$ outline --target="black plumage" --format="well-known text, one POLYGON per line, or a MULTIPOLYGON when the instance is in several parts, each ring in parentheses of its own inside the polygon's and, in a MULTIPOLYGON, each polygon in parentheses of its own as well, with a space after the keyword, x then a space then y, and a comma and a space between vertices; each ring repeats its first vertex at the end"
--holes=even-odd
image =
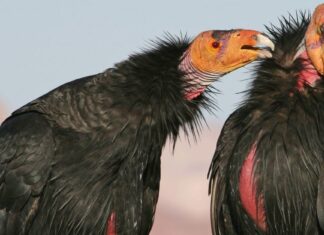
POLYGON ((160 157, 162 148, 169 135, 175 142, 181 125, 188 132, 195 132, 200 124, 201 114, 199 107, 211 107, 212 103, 206 97, 205 93, 193 100, 184 100, 183 95, 184 87, 189 86, 183 78, 183 74, 178 68, 180 58, 189 45, 189 39, 168 38, 159 42, 156 47, 140 54, 133 55, 129 59, 102 73, 79 79, 64 85, 33 101, 15 112, 3 124, 0 129, 0 234, 104 234, 108 217, 114 212, 117 234, 148 234, 151 228, 158 196, 160 176, 160 157))
POLYGON ((272 26, 267 28, 270 35, 275 43, 276 47, 272 57, 256 65, 250 89, 246 93, 246 98, 239 107, 227 120, 220 135, 210 169, 211 219, 213 234, 218 235, 250 235, 254 234, 271 235, 313 235, 324 234, 319 225, 316 210, 316 202, 318 194, 318 183, 321 164, 324 158, 323 152, 324 148, 323 127, 322 123, 324 119, 324 80, 320 79, 311 84, 304 83, 300 88, 301 81, 299 75, 306 68, 303 59, 295 57, 305 36, 306 30, 310 20, 307 14, 301 13, 281 20, 279 27, 272 26), (248 156, 253 156, 253 162, 251 182, 253 186, 253 199, 250 199, 251 207, 255 206, 256 212, 252 215, 248 208, 243 205, 243 199, 246 195, 242 194, 244 186, 241 179, 248 156))

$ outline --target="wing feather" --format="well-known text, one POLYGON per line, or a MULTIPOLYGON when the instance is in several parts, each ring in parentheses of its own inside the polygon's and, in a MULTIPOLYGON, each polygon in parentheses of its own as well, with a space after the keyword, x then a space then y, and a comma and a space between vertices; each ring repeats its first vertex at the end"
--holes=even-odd
MULTIPOLYGON (((216 150, 209 170, 209 192, 211 195, 211 219, 212 231, 214 235, 226 234, 230 231, 232 226, 230 217, 227 209, 224 203, 225 197, 225 188, 226 182, 224 169, 226 168, 228 161, 235 146, 237 137, 239 134, 239 130, 234 127, 235 119, 239 111, 236 111, 229 117, 225 123, 218 139, 216 150)), ((230 234, 235 234, 233 230, 230 234)))
POLYGON ((43 190, 47 183, 51 168, 51 161, 54 154, 54 143, 51 128, 46 120, 41 114, 34 112, 30 112, 12 116, 3 123, 0 128, 0 228, 0 235, 9 234, 24 234, 27 232, 31 222, 37 212, 39 201, 43 190))

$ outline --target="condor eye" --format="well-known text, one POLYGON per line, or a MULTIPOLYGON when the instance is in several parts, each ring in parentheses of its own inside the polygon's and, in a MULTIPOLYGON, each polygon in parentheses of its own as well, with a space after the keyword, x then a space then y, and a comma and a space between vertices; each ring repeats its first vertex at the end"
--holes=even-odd
POLYGON ((319 34, 324 36, 324 24, 323 24, 319 26, 318 31, 319 29, 319 34))
POLYGON ((220 44, 219 42, 215 41, 212 43, 212 47, 216 49, 217 48, 219 48, 220 44))

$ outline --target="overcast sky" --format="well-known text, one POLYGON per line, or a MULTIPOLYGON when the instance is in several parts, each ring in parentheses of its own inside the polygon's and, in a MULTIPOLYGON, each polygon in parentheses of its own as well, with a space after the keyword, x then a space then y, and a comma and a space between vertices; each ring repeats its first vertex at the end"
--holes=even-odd
MULTIPOLYGON (((126 58, 132 53, 147 47, 149 41, 168 32, 175 35, 185 33, 193 37, 200 32, 211 29, 249 28, 264 31, 264 24, 274 23, 276 25, 280 16, 287 16, 289 12, 293 14, 298 10, 312 10, 322 1, 308 0, 274 0, 268 1, 254 0, 248 1, 236 0, 212 1, 202 0, 192 1, 162 0, 158 1, 150 0, 95 0, 57 0, 53 1, 35 0, 24 1, 8 0, 0 0, 0 104, 4 104, 7 114, 61 84, 74 79, 99 72, 126 58)), ((221 109, 217 118, 207 118, 212 122, 211 130, 204 132, 200 142, 189 149, 187 142, 177 145, 174 160, 170 151, 165 149, 162 164, 162 186, 153 235, 206 235, 210 233, 209 222, 206 173, 216 142, 219 127, 242 97, 237 93, 245 89, 250 76, 247 67, 228 75, 215 84, 223 93, 217 97, 221 109)))

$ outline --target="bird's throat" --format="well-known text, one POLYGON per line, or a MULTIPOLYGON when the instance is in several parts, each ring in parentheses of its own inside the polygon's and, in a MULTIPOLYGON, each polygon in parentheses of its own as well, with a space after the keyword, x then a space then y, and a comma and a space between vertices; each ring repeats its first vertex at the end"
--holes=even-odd
POLYGON ((202 71, 201 71, 194 66, 191 60, 190 52, 188 49, 183 55, 181 59, 181 61, 178 68, 181 72, 185 74, 184 96, 186 100, 192 100, 196 98, 201 95, 210 84, 221 76, 221 74, 210 73, 202 71))
POLYGON ((297 89, 299 90, 303 90, 306 85, 311 86, 315 86, 316 81, 320 79, 321 79, 321 77, 317 70, 316 70, 309 57, 306 51, 305 51, 299 55, 299 59, 300 57, 302 60, 303 69, 300 71, 297 83, 297 89))

